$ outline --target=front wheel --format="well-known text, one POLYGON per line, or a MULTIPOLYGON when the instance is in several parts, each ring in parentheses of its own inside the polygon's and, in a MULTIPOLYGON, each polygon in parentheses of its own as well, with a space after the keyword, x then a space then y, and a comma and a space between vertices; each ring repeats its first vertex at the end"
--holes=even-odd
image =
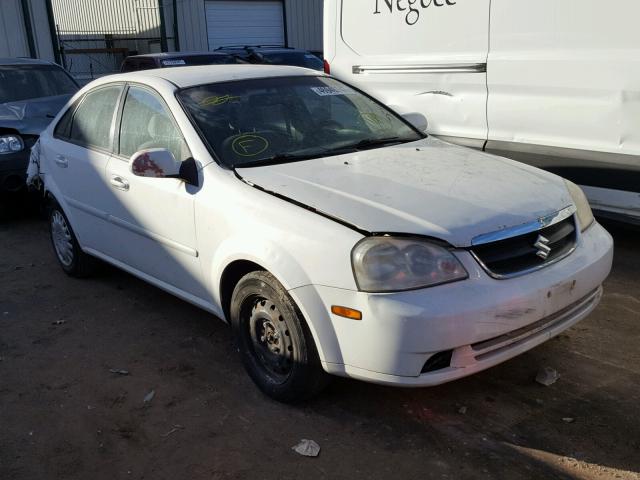
POLYGON ((59 263, 64 271, 69 275, 75 277, 84 277, 88 276, 93 272, 95 265, 95 259, 82 251, 66 216, 58 204, 54 204, 51 208, 49 216, 50 230, 50 234, 53 248, 59 263))
POLYGON ((250 377, 265 394, 279 401, 291 403, 311 398, 319 393, 327 384, 330 378, 321 367, 315 344, 301 313, 282 285, 268 272, 259 271, 248 274, 240 280, 233 293, 230 312, 230 318, 243 363, 250 377))

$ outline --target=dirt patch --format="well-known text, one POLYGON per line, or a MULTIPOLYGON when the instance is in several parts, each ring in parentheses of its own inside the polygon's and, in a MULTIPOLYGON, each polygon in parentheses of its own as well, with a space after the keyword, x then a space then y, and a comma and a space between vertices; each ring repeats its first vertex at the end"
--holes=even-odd
POLYGON ((620 228, 613 229, 617 246, 614 272, 607 283, 604 300, 594 314, 563 335, 522 356, 474 377, 431 389, 401 390, 338 379, 321 398, 297 408, 278 404, 261 395, 243 371, 226 325, 208 314, 115 269, 107 268, 96 278, 78 281, 65 276, 54 260, 44 222, 22 218, 0 224, 0 479, 130 479, 369 478, 510 478, 638 479, 640 470, 640 275, 640 233, 620 228), (302 457, 290 449, 302 439, 314 439, 322 448, 318 458, 302 457), (538 370, 551 365, 562 376, 547 388, 534 382, 538 370), (156 392, 151 401, 143 402, 151 390, 156 392))

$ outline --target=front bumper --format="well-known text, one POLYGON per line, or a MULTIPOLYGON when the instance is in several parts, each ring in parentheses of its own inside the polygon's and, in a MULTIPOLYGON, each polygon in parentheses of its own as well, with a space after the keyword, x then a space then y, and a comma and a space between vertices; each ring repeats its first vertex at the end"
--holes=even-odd
POLYGON ((26 185, 26 172, 29 162, 30 150, 26 148, 20 152, 0 155, 0 193, 16 192, 22 190, 26 185))
POLYGON ((579 236, 576 250, 562 261, 536 272, 518 278, 499 280, 491 278, 466 250, 456 253, 469 273, 468 280, 416 291, 387 294, 371 294, 316 285, 295 289, 290 292, 311 324, 324 367, 330 373, 385 384, 409 386, 427 386, 440 384, 478 372, 525 352, 567 329, 588 315, 597 306, 602 294, 601 285, 610 272, 613 255, 612 237, 597 223, 579 236), (363 314, 362 321, 349 320, 329 313, 332 305, 340 305, 360 310, 363 314), (423 372, 428 360, 441 352, 451 352, 451 359, 444 368, 423 372))

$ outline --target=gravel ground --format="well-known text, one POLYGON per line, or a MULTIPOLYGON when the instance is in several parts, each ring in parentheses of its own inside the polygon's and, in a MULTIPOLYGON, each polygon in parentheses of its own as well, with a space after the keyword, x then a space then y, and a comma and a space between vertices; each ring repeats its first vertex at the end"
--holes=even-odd
POLYGON ((439 387, 415 390, 392 389, 338 378, 322 397, 300 407, 283 406, 261 395, 244 372, 232 345, 230 331, 223 322, 127 274, 108 267, 93 279, 77 280, 66 277, 56 263, 48 238, 46 224, 35 217, 24 216, 0 223, 0 479, 174 479, 451 478, 509 478, 639 479, 640 463, 640 232, 617 226, 609 226, 616 239, 616 260, 602 304, 590 317, 556 339, 513 360, 475 376, 439 387), (314 439, 322 448, 318 458, 301 457, 290 449, 302 439, 314 439), (562 375, 556 384, 546 388, 533 381, 537 371, 546 365, 554 368, 562 375), (143 400, 152 390, 156 393, 148 403, 143 400), (127 370, 126 376, 110 370, 127 370))

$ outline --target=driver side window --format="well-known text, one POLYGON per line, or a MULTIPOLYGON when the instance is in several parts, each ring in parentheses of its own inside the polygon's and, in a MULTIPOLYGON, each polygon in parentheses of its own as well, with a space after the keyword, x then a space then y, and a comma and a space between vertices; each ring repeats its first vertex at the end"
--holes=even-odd
POLYGON ((155 93, 143 88, 132 86, 128 90, 123 110, 120 131, 120 139, 119 152, 121 156, 129 157, 141 150, 155 148, 164 148, 170 151, 178 161, 184 161, 192 156, 181 134, 165 104, 155 93))

